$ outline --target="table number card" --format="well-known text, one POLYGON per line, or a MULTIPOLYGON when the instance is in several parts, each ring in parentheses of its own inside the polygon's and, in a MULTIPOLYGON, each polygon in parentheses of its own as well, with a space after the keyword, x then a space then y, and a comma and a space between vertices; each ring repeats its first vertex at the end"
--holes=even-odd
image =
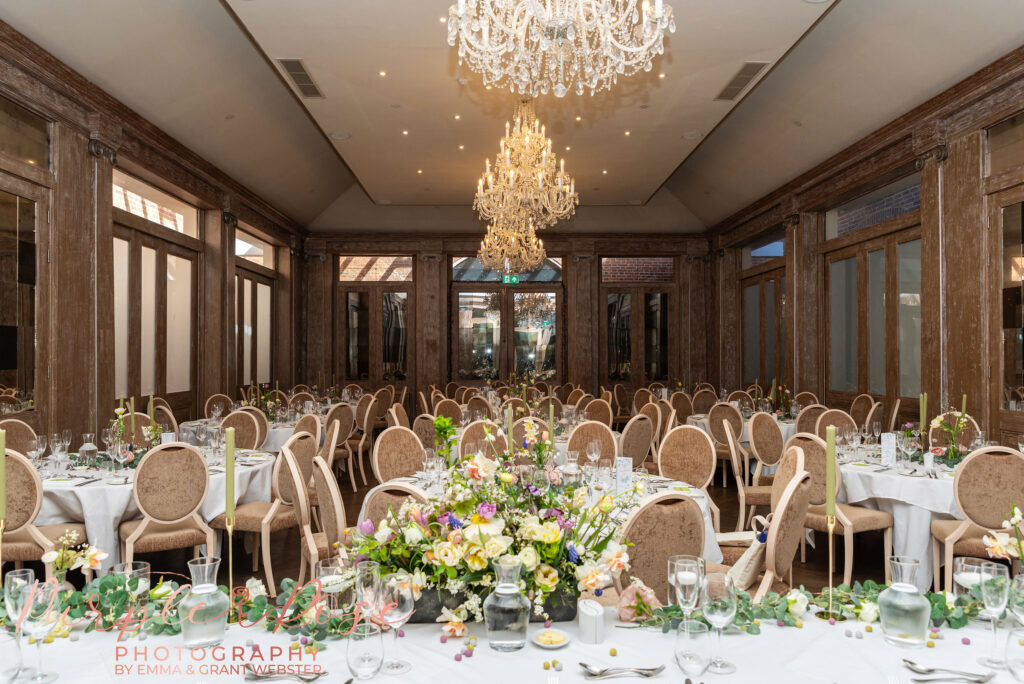
POLYGON ((628 457, 616 457, 616 490, 620 492, 624 491, 632 485, 632 470, 633 468, 632 459, 628 457))
POLYGON ((881 443, 882 465, 891 468, 896 466, 896 437, 895 433, 883 433, 881 436, 881 443))

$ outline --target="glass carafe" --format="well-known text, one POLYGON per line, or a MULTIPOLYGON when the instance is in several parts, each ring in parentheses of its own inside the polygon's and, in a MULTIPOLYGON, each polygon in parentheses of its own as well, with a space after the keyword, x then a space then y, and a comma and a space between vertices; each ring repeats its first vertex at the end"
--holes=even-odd
POLYGON ((888 561, 892 577, 892 584, 880 594, 878 600, 879 615, 885 640, 892 645, 914 648, 924 646, 931 612, 930 603, 916 586, 916 576, 919 566, 919 560, 897 556, 891 556, 888 561))
POLYGON ((496 577, 496 589, 484 600, 483 609, 489 645, 494 649, 500 651, 515 651, 525 647, 527 626, 531 603, 521 592, 519 586, 519 577, 523 566, 519 558, 504 556, 494 562, 496 577))
POLYGON ((182 601, 178 609, 185 646, 191 648, 214 646, 223 640, 229 612, 229 597, 218 590, 217 577, 220 559, 216 557, 203 557, 187 562, 192 579, 191 589, 182 601))

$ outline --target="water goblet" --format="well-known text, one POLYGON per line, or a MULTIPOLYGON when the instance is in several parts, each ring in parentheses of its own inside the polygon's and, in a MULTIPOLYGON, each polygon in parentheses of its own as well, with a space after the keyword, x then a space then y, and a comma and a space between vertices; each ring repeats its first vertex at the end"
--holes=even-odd
POLYGON ((64 429, 61 434, 62 442, 65 454, 68 451, 72 440, 72 431, 69 429, 64 429))
POLYGON ((688 678, 701 676, 708 668, 710 661, 708 654, 711 646, 709 627, 702 622, 694 620, 686 620, 681 622, 677 633, 674 654, 674 659, 677 665, 688 678))
POLYGON ((31 677, 34 673, 34 669, 23 666, 24 657, 21 648, 21 641, 22 627, 20 618, 35 581, 35 575, 32 569, 10 570, 4 577, 4 601, 8 618, 15 626, 14 637, 16 644, 17 659, 12 668, 0 671, 0 677, 6 682, 22 681, 31 677))
POLYGON ((352 676, 359 680, 371 679, 380 671, 383 660, 383 647, 381 629, 378 625, 365 621, 356 625, 348 638, 347 651, 347 664, 352 676))
POLYGON ((361 613, 366 616, 376 615, 379 609, 380 587, 380 566, 376 561, 364 560, 356 564, 355 573, 355 581, 356 599, 361 613))
POLYGON ((45 684, 57 679, 56 673, 44 673, 41 647, 47 634, 51 632, 56 625, 61 612, 58 594, 58 584, 55 580, 41 583, 34 583, 29 590, 22 611, 22 630, 35 640, 37 648, 37 660, 38 664, 36 674, 28 680, 34 684, 45 684))
POLYGON ((414 590, 411 581, 411 576, 406 573, 393 573, 384 576, 381 580, 381 620, 388 625, 394 635, 393 644, 395 654, 394 659, 388 661, 383 664, 382 670, 385 674, 392 675, 404 674, 411 669, 410 663, 401 659, 398 653, 398 632, 412 614, 415 606, 414 590))
POLYGON ((998 621, 1007 605, 1010 583, 1008 570, 1006 566, 996 563, 986 562, 981 567, 981 594, 986 611, 991 619, 993 638, 993 649, 991 657, 983 657, 978 659, 979 664, 994 669, 1001 669, 1007 667, 1000 652, 998 638, 998 621))
POLYGON ((1017 681, 1024 682, 1024 628, 1012 628, 1006 647, 1005 656, 1006 666, 1013 678, 1017 681))
POLYGON ((704 560, 698 556, 686 555, 675 555, 668 558, 668 565, 669 603, 675 603, 684 614, 686 620, 690 620, 690 617, 698 602, 701 588, 701 580, 704 573, 704 560))
POLYGON ((328 613, 333 616, 339 616, 348 614, 355 602, 355 571, 352 557, 342 556, 337 556, 331 558, 319 560, 314 569, 314 578, 320 582, 320 591, 326 595, 328 613))
POLYGON ((1017 574, 1012 580, 1008 602, 1008 609, 1022 626, 1024 626, 1024 574, 1017 574))
POLYGON ((223 406, 220 402, 215 402, 211 408, 211 418, 215 421, 219 421, 222 415, 223 411, 223 406))
POLYGON ((703 579, 701 587, 701 604, 704 616, 717 632, 717 653, 711 661, 708 671, 718 674, 730 674, 736 671, 735 665, 724 659, 721 655, 721 633, 723 629, 732 623, 737 607, 737 597, 735 585, 732 577, 724 573, 706 573, 703 579))
POLYGON ((601 454, 601 443, 597 440, 593 440, 586 445, 586 455, 588 459, 592 464, 597 462, 601 454))

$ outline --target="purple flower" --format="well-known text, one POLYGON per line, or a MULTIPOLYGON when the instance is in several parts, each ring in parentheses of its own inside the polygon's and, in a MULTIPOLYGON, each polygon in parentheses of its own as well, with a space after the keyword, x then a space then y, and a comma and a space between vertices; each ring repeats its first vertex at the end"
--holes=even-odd
POLYGON ((455 516, 450 513, 448 515, 449 523, 453 529, 459 529, 463 527, 463 523, 455 516))
POLYGON ((579 557, 578 553, 575 547, 572 543, 569 543, 567 547, 567 557, 570 562, 578 565, 581 561, 579 557))
POLYGON ((358 530, 362 535, 367 536, 373 534, 375 528, 373 523, 370 519, 365 519, 358 524, 358 530))
POLYGON ((531 495, 535 496, 539 496, 541 494, 541 490, 532 484, 527 484, 527 488, 531 495))
POLYGON ((563 530, 571 530, 575 525, 575 521, 559 516, 558 521, 559 527, 563 530))
POLYGON ((491 520, 495 515, 497 510, 495 505, 493 503, 483 502, 478 507, 479 514, 486 520, 491 520))
POLYGON ((420 526, 425 528, 428 526, 429 522, 428 516, 424 513, 421 513, 418 519, 420 526))
POLYGON ((543 516, 545 518, 550 517, 560 518, 563 516, 563 512, 557 508, 549 508, 544 511, 543 516))

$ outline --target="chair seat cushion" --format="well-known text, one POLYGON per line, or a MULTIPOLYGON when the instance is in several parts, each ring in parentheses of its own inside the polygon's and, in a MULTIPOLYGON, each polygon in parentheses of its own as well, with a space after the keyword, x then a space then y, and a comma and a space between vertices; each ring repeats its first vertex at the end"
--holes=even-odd
MULTIPOLYGON (((883 530, 893 526, 893 517, 889 513, 864 507, 853 506, 848 504, 836 503, 837 511, 841 511, 851 523, 853 533, 868 531, 883 530)), ((827 532, 827 523, 824 506, 811 506, 808 510, 805 523, 805 527, 821 532, 827 532)), ((845 533, 844 527, 839 521, 837 517, 835 532, 840 535, 845 533)))
MULTIPOLYGON (((29 534, 27 530, 23 528, 20 532, 3 535, 3 561, 37 561, 41 559, 44 551, 29 534)), ((36 527, 40 532, 56 546, 57 540, 67 532, 77 532, 78 543, 83 543, 87 541, 85 526, 79 523, 61 523, 53 525, 36 527)))
POLYGON ((771 494, 772 486, 751 486, 745 488, 745 502, 748 506, 753 505, 771 505, 771 494))
MULTIPOLYGON (((207 542, 206 534, 196 526, 194 520, 188 519, 182 522, 168 525, 151 522, 147 525, 142 534, 134 543, 133 547, 134 553, 145 553, 196 546, 207 542)), ((144 521, 141 519, 124 522, 119 527, 119 537, 125 543, 144 521)))
MULTIPOLYGON (((270 512, 272 503, 260 501, 244 504, 236 507, 236 514, 235 529, 239 531, 252 532, 261 532, 263 521, 270 512)), ((269 522, 269 531, 274 532, 293 527, 298 527, 297 519, 292 507, 282 504, 269 522)), ((221 514, 210 522, 210 526, 216 529, 226 529, 225 522, 225 515, 221 514)))
MULTIPOLYGON (((954 543, 953 552, 954 556, 966 556, 989 559, 989 555, 982 537, 990 532, 978 526, 971 524, 963 536, 954 543)), ((942 543, 963 524, 963 520, 934 520, 931 524, 931 535, 942 543)))
MULTIPOLYGON (((791 588, 787 583, 776 577, 770 586, 769 591, 781 594, 788 593, 791 588)), ((705 573, 728 573, 732 566, 717 563, 707 562, 705 568, 705 573)), ((764 576, 762 572, 757 579, 746 591, 751 597, 755 594, 764 576)))

